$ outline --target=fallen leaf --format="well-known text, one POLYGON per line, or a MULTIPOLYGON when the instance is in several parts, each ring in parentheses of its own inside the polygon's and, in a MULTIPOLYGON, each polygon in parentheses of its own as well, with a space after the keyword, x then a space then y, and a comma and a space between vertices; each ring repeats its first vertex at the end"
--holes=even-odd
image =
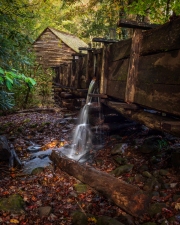
POLYGON ((10 223, 19 224, 19 221, 16 219, 12 219, 11 218, 10 223))

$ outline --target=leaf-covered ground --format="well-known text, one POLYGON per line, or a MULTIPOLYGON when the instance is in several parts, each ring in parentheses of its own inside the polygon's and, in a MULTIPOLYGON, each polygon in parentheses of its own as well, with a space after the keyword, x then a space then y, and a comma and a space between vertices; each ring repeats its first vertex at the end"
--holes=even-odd
MULTIPOLYGON (((106 143, 103 149, 98 151, 91 165, 96 168, 112 174, 115 169, 123 165, 133 165, 133 168, 120 173, 115 173, 117 178, 138 186, 143 190, 152 193, 152 199, 149 212, 140 219, 131 216, 124 212, 95 190, 92 190, 89 186, 82 190, 78 190, 77 186, 80 182, 52 165, 45 168, 40 172, 36 174, 25 174, 22 169, 9 170, 8 166, 8 162, 1 162, 0 167, 0 199, 7 198, 14 194, 19 194, 22 198, 24 203, 22 211, 18 212, 0 210, 0 224, 43 224, 47 225, 54 224, 68 225, 73 223, 73 212, 79 211, 86 216, 90 214, 93 216, 88 219, 88 225, 97 223, 96 216, 107 216, 115 218, 123 224, 145 224, 149 225, 162 224, 176 225, 180 224, 180 188, 179 169, 175 168, 172 162, 172 146, 179 144, 179 139, 168 135, 150 131, 139 125, 134 126, 121 130, 113 134, 109 133, 106 137, 106 143), (148 137, 159 137, 156 153, 146 152, 141 148, 143 141, 148 137), (157 207, 158 209, 152 210, 157 207)), ((4 116, 0 116, 0 129, 1 135, 5 133, 10 145, 13 145, 21 161, 29 160, 30 155, 27 149, 34 144, 41 146, 43 150, 54 148, 58 148, 65 144, 70 144, 72 140, 72 132, 77 123, 78 112, 71 114, 58 110, 57 111, 27 112, 4 116)))

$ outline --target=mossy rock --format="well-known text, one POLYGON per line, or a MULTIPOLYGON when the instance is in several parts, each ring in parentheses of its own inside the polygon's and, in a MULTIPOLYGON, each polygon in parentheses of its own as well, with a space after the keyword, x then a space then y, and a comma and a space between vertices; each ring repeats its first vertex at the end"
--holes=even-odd
POLYGON ((151 178, 152 176, 148 171, 144 171, 142 174, 144 177, 151 178))
POLYGON ((79 193, 83 193, 87 191, 87 185, 86 184, 78 183, 80 184, 75 184, 74 186, 75 190, 79 193))
POLYGON ((31 173, 33 175, 35 175, 40 173, 45 169, 42 167, 38 167, 34 169, 33 169, 31 173))
POLYGON ((166 207, 166 204, 164 203, 157 203, 153 204, 150 206, 149 213, 152 217, 159 213, 161 213, 162 209, 162 208, 166 207))
POLYGON ((14 194, 12 195, 7 198, 1 198, 0 201, 0 210, 4 211, 8 211, 17 213, 21 213, 24 212, 24 204, 25 204, 22 197, 18 194, 14 194))
POLYGON ((124 225, 124 224, 120 222, 113 218, 106 216, 100 216, 100 218, 99 216, 96 224, 99 225, 124 225))
POLYGON ((119 155, 124 154, 124 152, 127 147, 127 143, 119 143, 118 145, 117 143, 111 151, 111 154, 114 155, 119 155))
POLYGON ((146 138, 143 143, 141 147, 140 145, 139 151, 140 149, 140 152, 147 154, 151 153, 155 151, 158 152, 160 149, 160 144, 159 144, 162 139, 158 136, 152 136, 147 138, 146 138))
POLYGON ((127 173, 131 171, 133 169, 133 165, 131 164, 126 164, 128 165, 124 165, 117 168, 110 173, 114 174, 115 176, 119 176, 123 174, 123 173, 127 173))
POLYGON ((75 225, 88 225, 89 221, 87 220, 90 218, 94 218, 96 222, 96 219, 93 215, 89 214, 84 214, 83 212, 79 211, 75 211, 72 215, 72 224, 75 225))
POLYGON ((155 187, 155 185, 158 189, 162 186, 161 185, 157 179, 153 177, 152 178, 148 178, 143 188, 143 190, 148 191, 152 191, 155 187))
POLYGON ((126 164, 127 163, 127 159, 120 156, 117 156, 113 157, 114 161, 120 165, 126 164))

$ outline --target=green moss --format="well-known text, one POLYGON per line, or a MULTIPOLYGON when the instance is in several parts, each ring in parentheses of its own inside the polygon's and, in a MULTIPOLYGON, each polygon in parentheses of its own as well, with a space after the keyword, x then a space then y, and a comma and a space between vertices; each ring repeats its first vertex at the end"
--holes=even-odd
POLYGON ((0 210, 5 211, 17 212, 21 212, 24 211, 24 202, 22 198, 19 194, 14 194, 12 195, 7 198, 1 198, 0 201, 0 210))

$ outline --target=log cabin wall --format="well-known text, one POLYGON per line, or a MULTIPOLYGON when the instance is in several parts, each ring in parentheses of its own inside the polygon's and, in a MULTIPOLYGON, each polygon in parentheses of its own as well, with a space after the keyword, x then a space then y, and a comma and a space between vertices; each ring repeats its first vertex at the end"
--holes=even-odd
POLYGON ((40 36, 35 42, 33 45, 34 50, 36 54, 36 58, 38 63, 44 67, 53 67, 58 66, 62 63, 66 62, 71 62, 72 58, 72 54, 76 52, 77 51, 75 51, 67 45, 50 30, 52 29, 47 28, 40 36))

